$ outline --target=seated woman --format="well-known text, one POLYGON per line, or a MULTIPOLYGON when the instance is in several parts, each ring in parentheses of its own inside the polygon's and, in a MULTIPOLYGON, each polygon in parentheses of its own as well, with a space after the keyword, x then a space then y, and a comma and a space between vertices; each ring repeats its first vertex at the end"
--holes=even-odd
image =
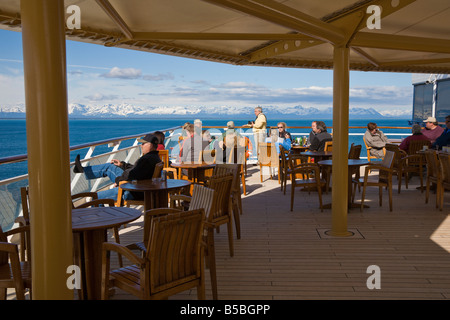
MULTIPOLYGON (((148 133, 144 138, 137 140, 143 144, 141 144, 142 156, 133 164, 128 163, 114 159, 109 163, 83 167, 80 161, 80 155, 76 155, 75 164, 73 171, 75 173, 84 173, 85 177, 89 180, 107 177, 114 183, 114 188, 98 192, 98 199, 117 199, 118 191, 118 186, 120 181, 135 180, 140 180, 151 179, 157 163, 161 162, 158 151, 156 150, 159 141, 158 138, 148 133)), ((138 193, 125 191, 123 198, 126 200, 138 200, 143 199, 143 194, 139 192, 138 193)))
POLYGON ((279 141, 275 143, 276 149, 278 154, 280 154, 280 145, 283 146, 284 149, 289 151, 291 149, 292 141, 291 135, 289 132, 285 132, 284 134, 284 138, 282 142, 279 142, 279 141))
POLYGON ((163 132, 159 131, 156 131, 152 134, 157 137, 159 141, 158 144, 157 150, 165 150, 165 146, 164 144, 165 138, 165 134, 163 132))
POLYGON ((383 149, 388 141, 387 137, 386 137, 382 131, 378 130, 377 125, 376 123, 371 122, 367 124, 367 129, 364 135, 364 138, 367 145, 367 147, 371 147, 370 151, 370 155, 375 157, 378 158, 383 158, 384 154, 383 149))
POLYGON ((285 134, 286 132, 287 126, 285 122, 278 122, 277 126, 278 130, 278 138, 284 139, 285 138, 285 134))

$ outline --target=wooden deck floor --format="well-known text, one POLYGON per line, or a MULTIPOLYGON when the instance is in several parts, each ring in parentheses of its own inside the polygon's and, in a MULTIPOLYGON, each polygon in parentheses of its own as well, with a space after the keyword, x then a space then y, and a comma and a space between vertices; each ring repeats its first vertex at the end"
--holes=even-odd
MULTIPOLYGON (((219 299, 235 300, 256 299, 261 300, 286 299, 450 299, 450 219, 448 215, 450 196, 446 192, 444 212, 435 209, 435 193, 429 203, 425 204, 425 194, 416 189, 419 179, 413 176, 408 191, 403 186, 401 194, 394 193, 394 211, 389 213, 387 192, 382 207, 378 206, 378 188, 371 188, 367 198, 370 207, 361 213, 359 209, 352 209, 348 215, 348 228, 356 234, 347 238, 328 237, 323 231, 331 229, 331 209, 320 213, 317 194, 297 190, 293 212, 289 211, 290 203, 290 185, 285 196, 280 190, 278 182, 267 177, 261 185, 258 167, 250 167, 247 182, 248 195, 243 198, 243 214, 241 218, 242 238, 234 241, 235 247, 234 257, 229 257, 228 242, 225 227, 215 236, 219 299), (380 267, 381 289, 368 290, 366 283, 369 276, 366 269, 372 264, 380 267)), ((176 296, 171 299, 196 299, 196 289, 176 296)), ((124 299, 133 298, 118 291, 112 299, 124 299)), ((207 278, 206 289, 207 299, 211 298, 210 282, 207 278)), ((324 195, 324 203, 331 202, 331 194, 324 195)), ((127 233, 123 233, 122 241, 126 242, 127 233)), ((360 200, 360 193, 355 198, 360 200)))
MULTIPOLYGON (((401 194, 394 192, 394 211, 389 213, 387 192, 383 194, 384 206, 378 207, 378 188, 371 188, 366 198, 370 207, 361 213, 359 209, 352 209, 348 215, 348 229, 355 232, 354 236, 342 238, 328 237, 323 231, 331 229, 331 209, 320 213, 317 194, 313 192, 296 191, 294 211, 290 211, 290 189, 289 182, 286 195, 281 192, 278 182, 267 177, 261 184, 258 167, 251 166, 247 179, 247 195, 242 197, 244 213, 241 217, 242 238, 234 241, 235 249, 234 257, 229 256, 227 235, 224 227, 215 237, 217 264, 219 299, 235 300, 352 299, 450 299, 450 220, 449 216, 450 196, 448 191, 445 195, 444 211, 435 210, 435 194, 431 194, 431 201, 425 205, 425 194, 416 189, 419 177, 412 177, 408 191, 402 186, 401 194), (368 290, 366 283, 370 275, 366 268, 376 264, 380 269, 380 289, 368 290)), ((126 244, 142 238, 142 221, 137 221, 121 231, 121 242, 126 244)), ((196 289, 175 296, 170 299, 196 299, 196 289)), ((112 299, 135 299, 117 289, 112 299)), ((209 272, 207 269, 206 296, 211 299, 209 272)), ((324 203, 331 203, 331 193, 324 195, 324 203)), ((355 197, 359 203, 360 196, 359 192, 355 197)))

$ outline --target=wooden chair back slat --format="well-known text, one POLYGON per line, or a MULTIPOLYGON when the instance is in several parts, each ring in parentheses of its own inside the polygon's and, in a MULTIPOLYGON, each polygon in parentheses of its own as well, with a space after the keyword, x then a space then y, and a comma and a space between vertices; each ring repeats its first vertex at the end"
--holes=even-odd
POLYGON ((176 213, 152 219, 152 234, 150 238, 147 253, 147 260, 150 261, 150 267, 146 269, 146 275, 149 279, 149 290, 150 294, 155 294, 172 288, 194 280, 200 277, 202 273, 202 263, 201 244, 203 233, 205 214, 203 209, 189 211, 176 213))

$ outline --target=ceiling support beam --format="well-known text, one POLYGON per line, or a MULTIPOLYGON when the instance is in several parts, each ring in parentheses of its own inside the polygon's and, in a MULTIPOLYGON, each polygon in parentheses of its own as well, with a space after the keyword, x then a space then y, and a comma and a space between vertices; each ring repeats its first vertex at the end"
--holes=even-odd
MULTIPOLYGON (((359 31, 366 27, 366 22, 372 13, 367 13, 367 8, 371 5, 376 5, 382 8, 381 19, 399 10, 416 1, 417 0, 402 0, 396 4, 390 0, 374 0, 359 7, 356 7, 330 17, 328 19, 326 16, 324 21, 318 20, 332 28, 343 31, 345 36, 340 43, 344 44, 351 40, 359 31)), ((310 39, 310 41, 297 42, 293 45, 292 41, 280 39, 277 43, 270 44, 253 52, 247 56, 250 62, 254 62, 261 59, 265 59, 285 53, 291 52, 304 49, 324 43, 324 42, 319 39, 310 39)))
POLYGON ((248 40, 303 40, 308 38, 301 34, 290 33, 282 34, 258 33, 211 33, 189 32, 135 32, 133 35, 133 40, 248 40))
POLYGON ((450 53, 450 40, 444 39, 435 39, 418 37, 384 34, 364 32, 359 32, 350 43, 351 46, 371 48, 416 51, 425 52, 446 53, 450 53))
POLYGON ((107 14, 114 22, 119 28, 126 38, 131 39, 133 39, 133 34, 130 29, 125 22, 114 8, 110 3, 108 0, 95 0, 98 4, 107 14))
POLYGON ((369 55, 364 51, 361 49, 357 47, 351 47, 351 49, 362 57, 370 63, 376 67, 379 67, 380 65, 374 58, 369 55))
POLYGON ((325 42, 338 43, 344 39, 344 34, 338 30, 330 27, 325 23, 313 17, 307 15, 301 12, 273 1, 267 0, 262 1, 254 0, 202 0, 210 3, 238 11, 278 25, 298 32, 311 37, 325 42))

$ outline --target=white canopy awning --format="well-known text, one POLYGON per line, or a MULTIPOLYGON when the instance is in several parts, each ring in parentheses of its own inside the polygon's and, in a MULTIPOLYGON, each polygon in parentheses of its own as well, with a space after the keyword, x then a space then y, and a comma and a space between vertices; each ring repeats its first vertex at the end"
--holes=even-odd
MULTIPOLYGON (((333 43, 350 47, 350 70, 420 73, 450 73, 450 3, 445 0, 324 0, 317 1, 301 0, 276 1, 272 0, 174 0, 167 1, 149 0, 65 0, 65 6, 76 5, 80 8, 81 29, 66 29, 67 39, 95 43, 105 45, 239 65, 269 66, 303 68, 331 69, 333 65, 333 43), (380 29, 369 29, 378 25, 380 29), (381 17, 377 21, 378 11, 381 17)), ((0 28, 17 30, 21 27, 20 0, 1 0, 0 5, 0 28)))

